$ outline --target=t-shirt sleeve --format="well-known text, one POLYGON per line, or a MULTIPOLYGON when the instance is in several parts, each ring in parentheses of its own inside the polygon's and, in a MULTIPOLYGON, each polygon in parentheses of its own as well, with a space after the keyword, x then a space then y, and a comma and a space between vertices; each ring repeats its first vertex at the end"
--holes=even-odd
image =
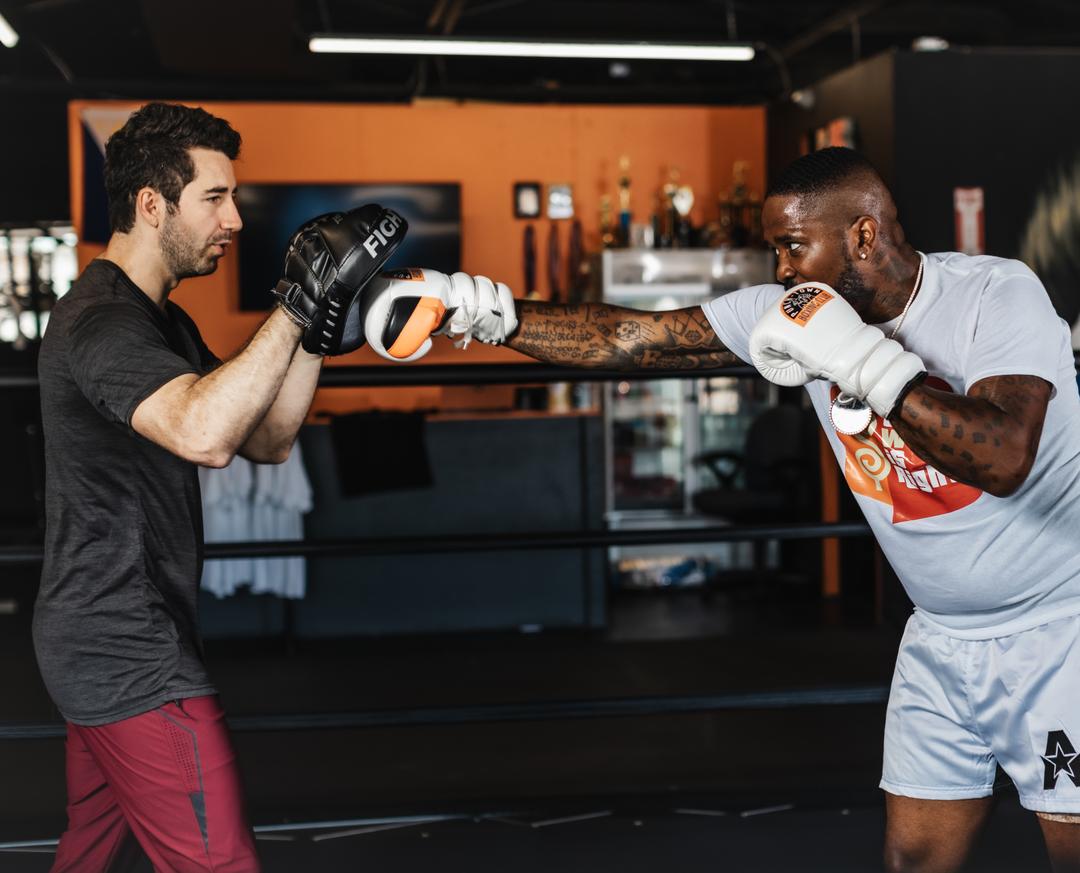
POLYGON ((746 287, 726 294, 702 305, 705 315, 717 336, 724 346, 745 362, 750 363, 749 348, 749 337, 754 327, 769 305, 777 301, 784 293, 784 288, 776 283, 746 287))
POLYGON ((1020 263, 1007 274, 993 280, 982 293, 972 341, 964 366, 965 393, 978 380, 1001 375, 1027 375, 1040 377, 1054 386, 1058 380, 1064 344, 1069 342, 1068 328, 1056 313, 1042 284, 1034 274, 1020 263))
POLYGON ((72 377, 84 395, 106 418, 126 426, 138 405, 160 387, 180 375, 198 372, 186 359, 172 351, 156 325, 144 314, 130 306, 118 304, 105 304, 89 308, 76 319, 69 331, 69 364, 72 377))

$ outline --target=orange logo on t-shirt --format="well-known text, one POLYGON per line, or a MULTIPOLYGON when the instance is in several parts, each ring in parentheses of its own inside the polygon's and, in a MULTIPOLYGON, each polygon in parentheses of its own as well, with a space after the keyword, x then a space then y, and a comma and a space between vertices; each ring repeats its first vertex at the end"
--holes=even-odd
MULTIPOLYGON (((893 509, 892 523, 896 523, 946 514, 971 504, 982 494, 981 490, 948 477, 918 457, 886 419, 875 415, 866 432, 852 436, 836 433, 847 451, 843 466, 845 478, 853 492, 890 505, 893 509)), ((934 378, 932 387, 951 390, 948 384, 934 378)), ((835 399, 838 389, 833 385, 830 399, 835 399)))

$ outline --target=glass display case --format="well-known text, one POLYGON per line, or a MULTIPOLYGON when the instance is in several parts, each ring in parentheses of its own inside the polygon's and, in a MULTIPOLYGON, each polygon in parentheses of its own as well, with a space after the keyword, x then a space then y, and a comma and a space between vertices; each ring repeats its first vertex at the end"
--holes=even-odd
POLYGON ((76 239, 73 228, 66 225, 45 225, 38 227, 0 229, 0 343, 20 350, 41 338, 47 325, 50 310, 57 299, 65 294, 78 274, 76 239))
MULTIPOLYGON (((703 486, 712 484, 709 473, 692 460, 702 451, 716 449, 741 451, 748 424, 760 410, 775 402, 775 387, 761 380, 716 377, 699 379, 629 380, 605 385, 604 406, 607 462, 606 519, 612 529, 706 526, 723 522, 694 513, 692 495, 703 486)), ((656 311, 691 307, 738 288, 775 281, 773 253, 766 249, 612 250, 602 252, 603 300, 608 303, 656 311)), ((687 585, 702 581, 714 566, 741 566, 744 549, 741 544, 716 543, 690 547, 652 546, 612 548, 611 557, 615 583, 628 587, 687 585)))

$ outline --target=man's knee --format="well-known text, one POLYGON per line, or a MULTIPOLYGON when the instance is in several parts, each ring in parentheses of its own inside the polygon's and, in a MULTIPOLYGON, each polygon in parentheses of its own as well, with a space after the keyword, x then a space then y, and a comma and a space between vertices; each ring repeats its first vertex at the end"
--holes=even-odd
POLYGON ((926 851, 910 847, 886 844, 883 856, 885 873, 910 873, 923 870, 922 866, 927 857, 926 851))
POLYGON ((906 842, 887 840, 884 849, 883 857, 885 873, 948 873, 960 869, 964 857, 958 854, 952 846, 935 845, 932 841, 906 842))

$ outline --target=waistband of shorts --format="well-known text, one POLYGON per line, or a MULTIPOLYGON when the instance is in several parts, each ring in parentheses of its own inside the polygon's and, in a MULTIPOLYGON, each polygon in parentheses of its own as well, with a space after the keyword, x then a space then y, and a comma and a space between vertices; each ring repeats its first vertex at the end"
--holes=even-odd
POLYGON ((1035 608, 1012 620, 998 624, 981 627, 955 628, 948 625, 920 608, 915 609, 913 615, 928 631, 963 640, 983 640, 999 638, 1013 635, 1047 624, 1080 616, 1080 598, 1059 603, 1049 608, 1035 608))

